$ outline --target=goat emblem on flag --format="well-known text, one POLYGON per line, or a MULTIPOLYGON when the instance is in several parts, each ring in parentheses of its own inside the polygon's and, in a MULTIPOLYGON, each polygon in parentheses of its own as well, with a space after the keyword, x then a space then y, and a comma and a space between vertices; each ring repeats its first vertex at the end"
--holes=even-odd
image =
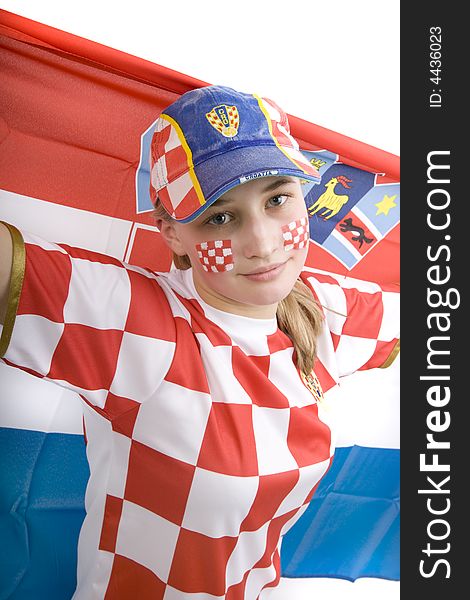
POLYGON ((206 117, 211 125, 225 137, 233 137, 238 134, 239 118, 239 114, 236 106, 230 106, 223 104, 215 107, 208 113, 206 113, 206 117))
POLYGON ((304 152, 310 161, 320 166, 319 170, 322 177, 321 182, 306 191, 305 197, 309 218, 310 238, 333 256, 350 270, 377 244, 384 238, 399 221, 400 217, 399 206, 399 183, 394 183, 379 174, 366 171, 341 162, 336 162, 337 157, 328 152, 304 152))

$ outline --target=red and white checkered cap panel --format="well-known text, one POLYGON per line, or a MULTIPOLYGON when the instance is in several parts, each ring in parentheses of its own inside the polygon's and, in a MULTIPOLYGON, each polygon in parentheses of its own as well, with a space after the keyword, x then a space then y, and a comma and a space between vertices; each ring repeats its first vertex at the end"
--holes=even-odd
POLYGON ((155 203, 157 193, 164 207, 172 217, 178 219, 184 217, 198 209, 202 205, 193 184, 194 172, 191 165, 191 157, 187 155, 185 148, 182 144, 175 127, 161 116, 156 122, 155 129, 151 142, 150 163, 151 193, 152 199, 155 203))
POLYGON ((290 129, 287 117, 285 113, 273 100, 266 98, 262 98, 263 106, 268 113, 271 120, 272 128, 272 132, 281 146, 286 147, 290 147, 298 150, 299 146, 296 140, 290 133, 290 129))
POLYGON ((179 138, 176 130, 170 122, 161 117, 155 122, 155 128, 151 143, 151 150, 150 155, 151 165, 151 183, 157 192, 163 187, 167 185, 169 181, 172 181, 188 169, 188 158, 179 138))
POLYGON ((305 269, 301 276, 304 282, 312 289, 322 306, 335 349, 335 358, 339 376, 345 376, 359 370, 373 368, 382 366, 397 344, 399 337, 399 298, 398 285, 394 291, 390 285, 385 288, 375 283, 328 273, 323 273, 314 269, 305 269))
POLYGON ((213 241, 207 241, 196 244, 196 248, 199 260, 201 263, 205 271, 218 272, 224 272, 233 269, 233 258, 231 244, 231 240, 215 240, 213 241))
POLYGON ((299 149, 299 145, 295 138, 291 135, 287 116, 283 110, 272 100, 267 98, 261 98, 263 105, 271 120, 272 134, 284 153, 301 168, 308 174, 316 176, 320 179, 318 171, 307 159, 299 149))
POLYGON ((286 225, 281 227, 284 243, 284 250, 289 251, 295 249, 302 249, 307 245, 309 238, 309 231, 308 220, 305 216, 286 225))

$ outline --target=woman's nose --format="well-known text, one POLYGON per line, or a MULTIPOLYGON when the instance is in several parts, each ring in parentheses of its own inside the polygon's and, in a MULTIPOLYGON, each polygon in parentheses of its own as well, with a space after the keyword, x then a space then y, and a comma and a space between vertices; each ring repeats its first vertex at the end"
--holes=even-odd
POLYGON ((241 239, 242 241, 243 253, 246 258, 254 258, 252 257, 264 258, 268 257, 276 251, 282 239, 281 231, 278 224, 265 218, 264 219, 254 218, 247 221, 244 226, 241 239))

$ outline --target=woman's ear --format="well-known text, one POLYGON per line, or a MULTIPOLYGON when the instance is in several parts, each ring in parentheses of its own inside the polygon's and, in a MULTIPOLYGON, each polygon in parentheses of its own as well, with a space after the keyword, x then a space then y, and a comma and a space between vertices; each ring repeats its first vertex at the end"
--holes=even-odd
POLYGON ((173 252, 179 256, 183 256, 187 254, 178 236, 174 223, 161 218, 156 220, 156 224, 162 236, 166 243, 173 252))

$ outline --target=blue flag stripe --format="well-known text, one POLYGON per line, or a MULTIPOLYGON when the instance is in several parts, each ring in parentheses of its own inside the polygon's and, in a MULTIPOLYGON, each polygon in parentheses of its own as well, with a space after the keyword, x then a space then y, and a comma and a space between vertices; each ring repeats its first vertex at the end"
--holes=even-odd
MULTIPOLYGON (((89 473, 83 436, 6 428, 0 428, 0 517, 3 543, 0 547, 0 599, 29 600, 34 597, 63 600, 72 596, 76 583, 77 541, 84 514, 84 495, 89 473)), ((281 574, 285 577, 333 577, 353 580, 360 576, 398 580, 399 486, 399 450, 353 447, 337 448, 333 463, 305 513, 284 537, 281 550, 281 574)))

